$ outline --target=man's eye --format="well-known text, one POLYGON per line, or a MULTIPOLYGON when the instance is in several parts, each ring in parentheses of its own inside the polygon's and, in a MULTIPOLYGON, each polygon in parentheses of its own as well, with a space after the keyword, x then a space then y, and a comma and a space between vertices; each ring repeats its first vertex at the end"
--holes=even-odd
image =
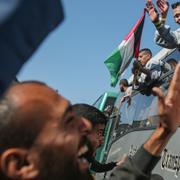
POLYGON ((99 136, 103 136, 103 131, 98 131, 97 134, 99 136))
POLYGON ((72 116, 70 117, 68 117, 66 121, 67 124, 71 123, 74 119, 74 117, 72 116))

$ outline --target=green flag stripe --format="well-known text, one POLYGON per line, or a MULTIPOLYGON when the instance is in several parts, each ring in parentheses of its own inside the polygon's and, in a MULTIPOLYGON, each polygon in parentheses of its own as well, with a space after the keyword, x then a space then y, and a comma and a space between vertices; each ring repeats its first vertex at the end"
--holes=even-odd
POLYGON ((122 62, 122 58, 120 53, 120 49, 118 48, 117 47, 105 62, 104 62, 108 69, 111 75, 111 85, 114 86, 117 82, 117 75, 119 71, 119 69, 121 66, 122 62))

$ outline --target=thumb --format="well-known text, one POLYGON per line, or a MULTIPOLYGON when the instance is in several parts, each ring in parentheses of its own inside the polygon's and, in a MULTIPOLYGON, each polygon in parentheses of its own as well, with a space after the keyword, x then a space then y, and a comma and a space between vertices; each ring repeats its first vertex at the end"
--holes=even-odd
POLYGON ((160 88, 156 87, 155 87, 152 89, 154 94, 158 97, 158 105, 160 113, 164 108, 165 110, 165 97, 163 92, 160 88))

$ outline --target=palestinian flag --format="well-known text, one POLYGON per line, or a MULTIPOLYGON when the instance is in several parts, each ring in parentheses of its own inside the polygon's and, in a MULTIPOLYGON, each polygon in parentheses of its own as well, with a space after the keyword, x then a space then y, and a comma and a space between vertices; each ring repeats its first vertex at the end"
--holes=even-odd
POLYGON ((118 78, 123 72, 129 64, 131 61, 133 57, 138 57, 140 45, 141 37, 144 23, 145 15, 145 10, 143 14, 143 15, 137 22, 125 38, 120 44, 112 53, 107 59, 105 62, 104 62, 110 72, 111 76, 111 86, 115 87, 118 81, 118 78))

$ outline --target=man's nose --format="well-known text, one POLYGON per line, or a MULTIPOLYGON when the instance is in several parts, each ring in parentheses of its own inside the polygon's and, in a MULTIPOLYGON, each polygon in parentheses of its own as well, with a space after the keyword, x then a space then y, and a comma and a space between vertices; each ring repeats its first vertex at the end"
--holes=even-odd
POLYGON ((85 135, 90 133, 92 129, 92 124, 91 124, 89 120, 88 122, 88 120, 84 118, 80 118, 80 124, 79 128, 81 133, 85 135))
POLYGON ((100 142, 100 144, 101 146, 104 142, 104 137, 102 137, 99 142, 100 142))

